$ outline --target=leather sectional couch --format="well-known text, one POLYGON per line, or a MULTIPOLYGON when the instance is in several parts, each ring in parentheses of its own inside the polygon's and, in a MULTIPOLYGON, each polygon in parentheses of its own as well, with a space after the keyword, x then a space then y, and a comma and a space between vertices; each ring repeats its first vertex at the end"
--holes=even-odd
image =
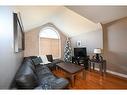
MULTIPOLYGON (((48 66, 44 65, 40 65, 39 63, 41 62, 40 58, 35 56, 36 57, 30 57, 24 58, 24 59, 21 66, 15 76, 13 84, 15 85, 11 88, 16 89, 62 89, 67 87, 69 83, 67 79, 66 81, 66 79, 55 76, 51 71, 48 66)), ((50 64, 52 64, 51 62, 50 64)), ((51 69, 51 66, 50 67, 51 69)))

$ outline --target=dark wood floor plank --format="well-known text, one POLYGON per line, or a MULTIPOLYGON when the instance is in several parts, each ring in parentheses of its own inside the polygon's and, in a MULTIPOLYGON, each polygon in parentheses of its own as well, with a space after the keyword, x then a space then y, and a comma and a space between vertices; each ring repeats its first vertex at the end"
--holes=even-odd
MULTIPOLYGON (((102 76, 98 73, 100 72, 94 71, 87 71, 86 74, 86 80, 83 80, 82 78, 82 74, 80 73, 76 76, 74 85, 72 88, 70 84, 68 88, 71 89, 127 89, 127 79, 113 75, 107 73, 105 76, 102 76)), ((54 70, 53 73, 57 76, 64 77, 65 79, 65 73, 61 70, 54 70)))

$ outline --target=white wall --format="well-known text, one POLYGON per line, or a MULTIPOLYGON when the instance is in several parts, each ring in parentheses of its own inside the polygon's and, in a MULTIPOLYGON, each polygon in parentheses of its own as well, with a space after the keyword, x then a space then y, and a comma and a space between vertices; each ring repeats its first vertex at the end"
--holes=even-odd
POLYGON ((20 65, 23 57, 23 52, 18 53, 14 53, 14 46, 13 48, 14 43, 12 42, 14 42, 13 37, 13 17, 12 10, 8 7, 0 7, 0 89, 5 89, 9 88, 10 84, 12 81, 16 72, 20 65))
POLYGON ((103 49, 103 34, 101 24, 98 24, 98 29, 97 30, 85 33, 83 33, 79 35, 72 37, 71 38, 72 45, 73 49, 75 47, 77 47, 77 41, 81 41, 82 46, 80 47, 86 47, 87 49, 87 54, 89 55, 93 55, 93 52, 95 48, 99 48, 103 49))
POLYGON ((112 71, 116 71, 115 72, 127 75, 127 41, 126 43, 127 39, 127 16, 126 18, 120 19, 105 25, 104 25, 103 29, 104 27, 104 54, 106 58, 107 62, 107 68, 112 71))

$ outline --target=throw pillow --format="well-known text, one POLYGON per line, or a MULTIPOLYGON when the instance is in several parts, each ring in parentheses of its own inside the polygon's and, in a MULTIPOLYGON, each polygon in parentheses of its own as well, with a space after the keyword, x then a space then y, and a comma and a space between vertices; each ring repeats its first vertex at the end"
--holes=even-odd
POLYGON ((38 57, 31 60, 34 62, 34 65, 39 65, 41 62, 39 58, 38 57))
POLYGON ((47 64, 51 63, 51 61, 50 63, 45 55, 41 56, 40 56, 43 62, 39 64, 47 64))

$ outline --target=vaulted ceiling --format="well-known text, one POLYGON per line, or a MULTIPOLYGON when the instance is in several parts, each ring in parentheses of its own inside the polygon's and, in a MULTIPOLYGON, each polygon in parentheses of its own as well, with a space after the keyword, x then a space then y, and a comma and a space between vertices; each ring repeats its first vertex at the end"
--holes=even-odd
POLYGON ((63 6, 19 6, 21 7, 16 6, 14 7, 13 7, 15 12, 20 12, 21 16, 25 31, 28 31, 32 29, 45 24, 50 22, 51 23, 52 23, 58 28, 66 35, 70 37, 78 35, 85 32, 96 31, 98 28, 98 24, 95 23, 83 17, 67 8, 63 6))
POLYGON ((68 8, 79 14, 84 17, 96 23, 102 23, 104 24, 109 23, 116 20, 126 17, 127 17, 127 6, 65 6, 68 8))
POLYGON ((67 7, 61 6, 20 6, 21 7, 17 6, 13 7, 15 12, 20 12, 24 28, 24 29, 26 32, 32 29, 40 26, 47 23, 52 23, 57 27, 66 35, 71 37, 74 36, 78 35, 82 33, 94 31, 99 31, 97 30, 101 27, 97 24, 100 23, 104 23, 102 24, 108 23, 113 21, 127 16, 127 7, 125 6, 119 7, 121 6, 65 6, 67 7))

